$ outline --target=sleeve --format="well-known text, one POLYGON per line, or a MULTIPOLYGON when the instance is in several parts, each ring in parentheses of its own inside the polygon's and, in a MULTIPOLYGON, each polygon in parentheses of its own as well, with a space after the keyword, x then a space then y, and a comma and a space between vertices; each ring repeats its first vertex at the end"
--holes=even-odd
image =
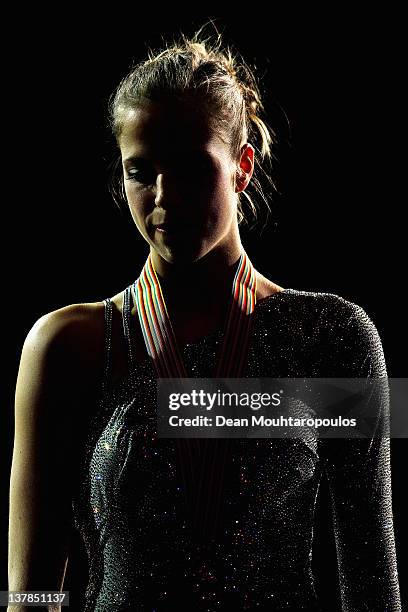
POLYGON ((381 391, 367 394, 367 402, 374 404, 369 407, 370 414, 376 414, 376 427, 374 435, 370 438, 327 439, 323 441, 323 458, 329 485, 333 523, 337 554, 342 607, 343 612, 397 612, 401 610, 393 524, 391 484, 389 424, 389 394, 386 369, 381 341, 374 325, 362 308, 343 300, 346 310, 342 325, 333 326, 333 375, 354 378, 383 378, 385 384, 380 386, 381 391))

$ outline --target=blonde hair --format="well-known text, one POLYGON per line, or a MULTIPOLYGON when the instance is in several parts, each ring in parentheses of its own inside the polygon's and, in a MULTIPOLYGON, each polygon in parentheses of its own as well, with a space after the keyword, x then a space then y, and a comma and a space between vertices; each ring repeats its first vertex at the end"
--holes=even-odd
MULTIPOLYGON (((245 61, 228 47, 223 49, 221 35, 214 40, 200 38, 202 28, 191 39, 182 34, 179 40, 159 51, 149 51, 147 60, 137 64, 121 82, 110 100, 110 126, 115 137, 119 141, 125 112, 146 100, 158 101, 169 96, 182 99, 195 98, 208 113, 214 123, 219 135, 230 147, 232 158, 238 160, 242 145, 249 141, 255 149, 255 170, 248 189, 260 197, 266 206, 268 215, 271 210, 262 186, 265 179, 270 187, 276 189, 269 172, 272 158, 272 146, 275 142, 275 134, 262 118, 263 106, 259 89, 254 74, 245 61)), ((120 164, 118 159, 113 171, 116 176, 111 185, 111 192, 118 206, 125 200, 120 164)), ((243 194, 255 221, 258 217, 258 209, 251 195, 244 190, 243 194)), ((249 224, 244 212, 242 199, 238 196, 238 223, 249 224)))

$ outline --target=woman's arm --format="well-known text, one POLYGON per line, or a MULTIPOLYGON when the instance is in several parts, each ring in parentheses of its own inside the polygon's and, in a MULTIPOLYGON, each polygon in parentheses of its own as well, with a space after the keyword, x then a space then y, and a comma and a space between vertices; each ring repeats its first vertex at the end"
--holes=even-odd
MULTIPOLYGON (((48 591, 62 590, 69 551, 69 540, 71 525, 72 480, 76 472, 79 445, 73 424, 80 419, 85 423, 86 415, 81 413, 80 406, 84 382, 83 360, 79 359, 81 332, 84 328, 84 307, 75 305, 51 313, 41 318, 34 326, 25 340, 18 375, 15 400, 15 434, 10 484, 9 540, 9 591, 39 590, 48 591)), ((10 612, 15 612, 26 608, 10 607, 10 612)))
POLYGON ((397 570, 392 508, 389 427, 389 398, 386 368, 381 342, 377 330, 362 308, 354 306, 355 312, 350 318, 337 339, 345 366, 350 372, 349 376, 355 378, 382 378, 382 383, 372 386, 373 392, 367 395, 368 413, 376 417, 376 429, 372 438, 324 440, 327 453, 326 466, 332 503, 333 520, 338 561, 342 606, 344 612, 374 611, 383 612, 397 612, 401 610, 397 570))

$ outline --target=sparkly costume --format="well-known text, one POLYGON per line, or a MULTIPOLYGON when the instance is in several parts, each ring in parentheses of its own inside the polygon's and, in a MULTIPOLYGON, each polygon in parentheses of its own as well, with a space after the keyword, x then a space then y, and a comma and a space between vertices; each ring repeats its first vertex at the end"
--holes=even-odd
MULTIPOLYGON (((383 438, 345 440, 261 439, 231 439, 226 471, 221 481, 217 471, 217 457, 221 456, 224 440, 195 440, 198 449, 213 443, 208 465, 191 464, 193 475, 202 468, 203 479, 191 479, 189 492, 184 490, 175 440, 156 438, 156 375, 150 358, 134 360, 134 330, 139 321, 131 313, 131 286, 124 293, 123 322, 128 348, 129 370, 126 376, 112 385, 110 345, 112 303, 105 299, 106 331, 106 365, 101 401, 86 438, 78 490, 73 503, 75 522, 87 546, 90 568, 86 610, 96 612, 189 610, 200 611, 256 610, 319 611, 311 569, 311 553, 315 502, 321 477, 329 477, 343 611, 400 611, 390 491, 389 439, 383 438)), ((257 303, 245 377, 384 377, 386 372, 380 338, 363 309, 335 295, 286 289, 257 303)), ((211 377, 215 356, 224 330, 220 330, 182 349, 182 357, 191 377, 211 377)), ((378 402, 378 431, 385 427, 388 415, 388 401, 378 402)))

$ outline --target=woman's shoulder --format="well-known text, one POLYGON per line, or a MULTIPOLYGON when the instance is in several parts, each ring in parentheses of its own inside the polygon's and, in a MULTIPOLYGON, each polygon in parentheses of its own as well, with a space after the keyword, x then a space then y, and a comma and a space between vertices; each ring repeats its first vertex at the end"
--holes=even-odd
MULTIPOLYGON (((25 345, 29 344, 40 355, 44 357, 48 355, 54 356, 58 354, 67 363, 74 363, 89 374, 91 370, 100 370, 104 357, 106 326, 106 319, 105 300, 95 302, 70 304, 44 314, 34 323, 25 340, 25 345)), ((118 320, 121 316, 121 307, 123 292, 122 291, 108 300, 112 303, 113 325, 114 329, 118 327, 118 320)))
POLYGON ((316 312, 330 316, 336 316, 337 320, 340 318, 345 319, 352 317, 362 320, 368 319, 367 315, 362 307, 352 301, 332 292, 309 290, 304 290, 292 288, 285 288, 275 283, 258 273, 257 282, 257 303, 268 305, 272 303, 279 304, 281 308, 291 310, 289 311, 297 310, 305 315, 311 315, 316 312))
POLYGON ((285 288, 273 282, 258 272, 257 281, 257 307, 263 314, 279 312, 289 323, 322 332, 326 330, 336 330, 338 335, 343 329, 356 334, 368 342, 379 341, 377 330, 372 320, 363 307, 353 301, 333 292, 285 288))
POLYGON ((335 316, 337 321, 350 321, 351 318, 363 323, 370 320, 368 315, 362 306, 347 298, 335 293, 323 291, 307 290, 291 288, 284 288, 280 293, 291 310, 296 307, 305 312, 318 312, 329 317, 335 316))
POLYGON ((81 340, 80 344, 83 349, 87 341, 94 342, 98 337, 103 328, 104 316, 104 306, 103 302, 95 302, 93 303, 80 303, 68 305, 49 312, 41 316, 34 324, 27 337, 37 342, 43 347, 53 347, 61 346, 67 349, 72 348, 81 340))
POLYGON ((281 307, 292 328, 297 329, 304 339, 309 338, 313 345, 321 347, 325 346, 332 357, 342 355, 359 363, 361 371, 381 373, 385 371, 384 357, 381 339, 376 326, 370 316, 363 307, 352 300, 331 292, 302 290, 287 288, 281 294, 281 307))
POLYGON ((286 288, 283 293, 287 296, 287 302, 290 308, 296 310, 306 316, 318 315, 319 324, 338 329, 345 329, 354 330, 356 334, 372 338, 374 335, 378 335, 376 328, 370 316, 367 312, 364 307, 352 300, 331 292, 286 288))

